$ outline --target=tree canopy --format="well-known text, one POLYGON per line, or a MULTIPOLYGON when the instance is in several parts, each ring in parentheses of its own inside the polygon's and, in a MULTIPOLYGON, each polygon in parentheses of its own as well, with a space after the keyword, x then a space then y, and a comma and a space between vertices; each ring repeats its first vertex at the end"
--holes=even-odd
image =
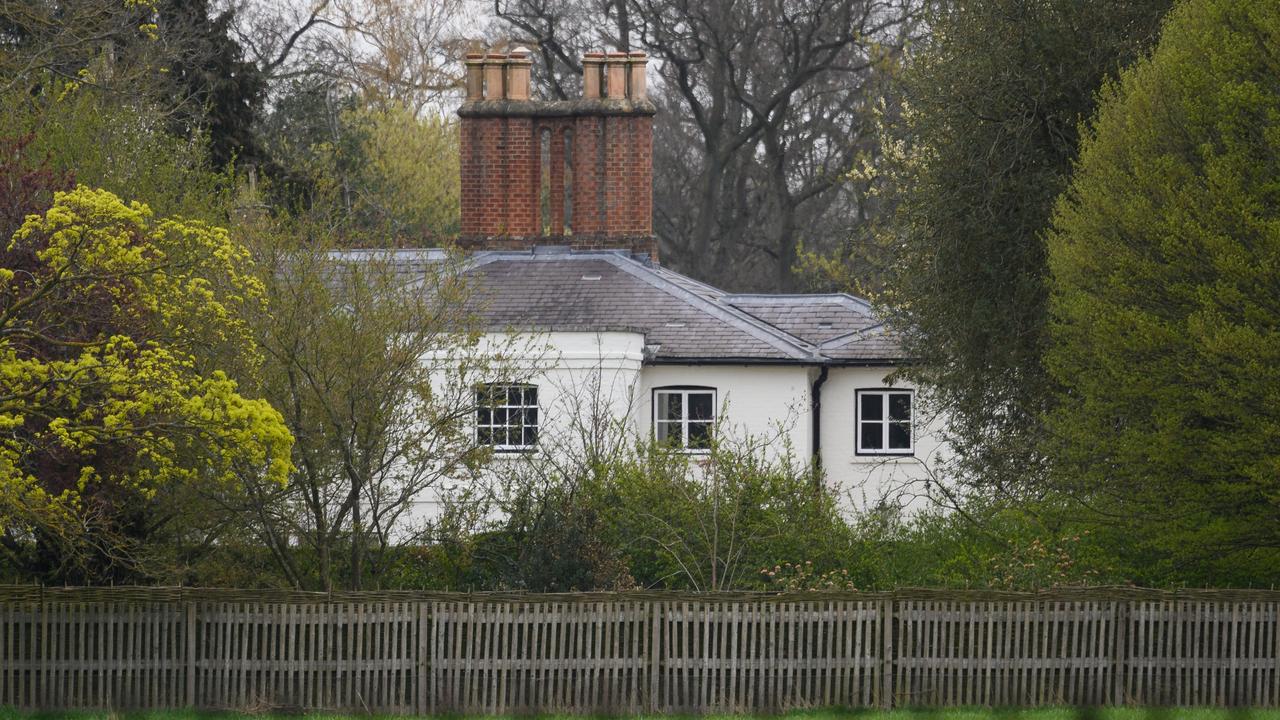
POLYGON ((1268 0, 1191 0, 1172 13, 1156 51, 1105 88, 1100 111, 1090 127, 1072 183, 1056 209, 1047 248, 1052 277, 1049 371, 1061 388, 1050 421, 1053 453, 1063 485, 1094 508, 1131 528, 1137 541, 1167 563, 1202 560, 1204 577, 1230 581, 1243 567, 1274 567, 1280 538, 1275 521, 1280 499, 1280 170, 1280 7, 1268 0))
POLYGON ((1050 383, 1042 370, 1047 304, 1044 234, 1055 199, 1067 182, 1079 142, 1077 126, 1091 115, 1100 84, 1147 48, 1171 0, 1116 3, 1103 0, 974 0, 945 4, 928 19, 930 31, 899 83, 901 106, 887 106, 885 160, 877 168, 885 213, 880 219, 882 241, 895 256, 882 299, 909 355, 920 360, 907 374, 928 384, 950 418, 948 432, 957 462, 953 469, 980 485, 1006 488, 1036 479, 1041 473, 1040 417, 1050 401, 1050 383))
POLYGON ((107 191, 79 188, 55 193, 47 212, 29 215, 0 255, 0 466, 0 520, 6 548, 17 549, 25 536, 58 547, 64 565, 82 564, 71 577, 97 578, 111 569, 91 566, 95 554, 81 549, 119 547, 117 535, 128 532, 111 522, 123 506, 148 499, 169 483, 237 484, 245 477, 261 477, 280 484, 288 479, 292 438, 279 413, 264 401, 244 395, 234 376, 250 374, 258 354, 243 319, 243 307, 262 301, 263 287, 248 271, 248 254, 222 230, 199 222, 156 218, 144 204, 123 202, 107 191))

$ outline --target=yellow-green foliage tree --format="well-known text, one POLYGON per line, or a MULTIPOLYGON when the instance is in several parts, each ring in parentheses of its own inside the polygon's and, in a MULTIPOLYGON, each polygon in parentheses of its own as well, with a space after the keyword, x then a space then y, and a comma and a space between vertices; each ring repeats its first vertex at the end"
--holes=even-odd
MULTIPOLYGON (((226 169, 214 170, 208 152, 206 135, 197 132, 186 138, 169 133, 165 108, 146 98, 117 97, 95 87, 51 78, 38 92, 16 90, 0 91, 0 102, 7 110, 0 114, 0 137, 30 137, 23 154, 30 158, 44 158, 51 170, 71 173, 79 184, 110 191, 126 201, 138 200, 146 203, 157 215, 176 215, 225 225, 235 177, 226 169)), ((9 242, 11 232, 0 237, 0 245, 9 242)))
POLYGON ((364 199, 365 210, 386 221, 396 233, 418 238, 441 237, 458 232, 460 213, 459 137, 457 124, 435 113, 420 117, 402 105, 393 104, 386 108, 355 112, 349 121, 363 129, 363 147, 368 194, 364 199))
POLYGON ((263 302, 264 290, 252 273, 250 256, 221 229, 200 222, 156 218, 144 204, 126 204, 107 191, 79 187, 56 195, 44 214, 31 214, 0 250, 0 547, 12 554, 36 545, 55 555, 62 566, 53 576, 86 582, 110 576, 109 564, 129 565, 126 529, 112 519, 174 484, 235 485, 248 475, 284 483, 290 470, 291 436, 278 412, 263 400, 246 397, 236 379, 252 376, 258 356, 242 317, 245 307, 263 302))
POLYGON ((393 245, 420 247, 436 245, 459 230, 460 210, 459 136, 457 123, 437 114, 419 115, 399 102, 360 101, 349 97, 340 110, 327 101, 321 103, 304 94, 290 99, 292 112, 314 123, 317 117, 329 116, 323 126, 287 123, 275 132, 284 137, 273 149, 287 164, 298 169, 308 191, 306 201, 313 215, 327 216, 329 224, 342 229, 344 243, 367 246, 393 245))
POLYGON ((1190 0, 1172 12, 1155 53, 1126 72, 1104 91, 1100 111, 1088 134, 1071 185, 1058 205, 1047 247, 1052 283, 1049 371, 1062 388, 1050 421, 1057 472, 1065 487, 1125 530, 1125 554, 1141 554, 1156 580, 1236 584, 1271 584, 1280 576, 1280 308, 1280 8, 1274 0, 1190 0))

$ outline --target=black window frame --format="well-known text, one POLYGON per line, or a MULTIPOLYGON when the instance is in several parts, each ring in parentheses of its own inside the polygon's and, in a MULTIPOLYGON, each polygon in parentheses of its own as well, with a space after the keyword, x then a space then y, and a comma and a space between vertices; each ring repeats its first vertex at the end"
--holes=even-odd
POLYGON ((651 388, 651 412, 652 436, 656 442, 665 442, 670 447, 681 452, 691 454, 706 454, 710 452, 710 447, 689 447, 689 423, 707 424, 708 428, 708 438, 712 436, 718 417, 718 389, 711 386, 689 385, 670 385, 651 388), (679 421, 662 420, 658 419, 659 394, 678 394, 682 397, 681 409, 682 417, 679 421), (711 395, 711 418, 694 420, 688 417, 688 397, 691 393, 711 395), (658 432, 659 424, 677 422, 681 425, 681 441, 680 445, 660 440, 658 432))
POLYGON ((855 410, 854 435, 855 455, 870 457, 911 457, 915 455, 915 444, 917 433, 915 417, 915 390, 911 388, 876 387, 855 389, 855 410), (890 427, 895 421, 889 417, 889 403, 888 398, 892 395, 906 395, 908 399, 908 415, 907 422, 909 448, 890 448, 890 427), (882 426, 882 437, 883 448, 863 448, 862 433, 864 423, 876 423, 882 426), (881 419, 863 420, 863 397, 867 395, 878 395, 884 398, 882 402, 881 419))
POLYGON ((537 450, 542 428, 542 416, 538 386, 531 383, 486 383, 476 385, 474 389, 476 394, 476 405, 473 417, 474 432, 473 437, 476 445, 489 448, 500 454, 515 454, 533 452, 537 450), (492 431, 499 428, 503 429, 509 442, 511 429, 519 427, 521 444, 506 443, 500 444, 494 443, 492 431), (484 395, 491 396, 495 388, 503 388, 504 403, 484 403, 484 395), (513 388, 521 391, 520 404, 516 405, 509 402, 510 392, 513 388), (533 444, 528 444, 523 442, 526 429, 531 427, 534 433, 533 444), (493 413, 500 410, 504 412, 505 419, 502 425, 494 422, 493 413), (512 410, 519 411, 520 420, 518 425, 509 422, 512 410), (529 409, 533 411, 534 423, 526 424, 529 409), (482 433, 485 428, 490 430, 489 440, 482 440, 482 433), (533 394, 532 404, 529 404, 526 393, 531 390, 533 394), (483 415, 487 411, 489 415, 489 422, 481 422, 483 415))

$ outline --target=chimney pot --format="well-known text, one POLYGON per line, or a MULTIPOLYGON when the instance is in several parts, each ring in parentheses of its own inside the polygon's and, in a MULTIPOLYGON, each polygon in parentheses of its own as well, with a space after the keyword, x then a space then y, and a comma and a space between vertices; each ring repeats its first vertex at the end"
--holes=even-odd
POLYGON ((603 53, 594 51, 585 53, 582 61, 583 67, 583 97, 589 99, 599 99, 602 95, 601 73, 605 57, 603 53))
POLYGON ((628 90, 628 96, 634 101, 642 101, 647 99, 646 80, 647 54, 640 51, 632 51, 628 57, 628 71, 629 75, 628 90))
POLYGON ((532 62, 529 50, 523 47, 519 47, 509 52, 507 60, 507 88, 506 95, 507 99, 515 101, 528 101, 530 97, 530 79, 532 62))
POLYGON ((504 82, 506 59, 505 55, 498 53, 488 53, 484 60, 484 89, 483 96, 485 100, 503 99, 505 93, 504 82))
POLYGON ((480 100, 483 96, 483 75, 484 53, 478 52, 468 52, 465 57, 465 77, 466 99, 470 101, 480 100))
POLYGON ((627 54, 620 52, 610 52, 606 58, 607 72, 607 99, 623 99, 627 97, 626 88, 626 80, 627 54))

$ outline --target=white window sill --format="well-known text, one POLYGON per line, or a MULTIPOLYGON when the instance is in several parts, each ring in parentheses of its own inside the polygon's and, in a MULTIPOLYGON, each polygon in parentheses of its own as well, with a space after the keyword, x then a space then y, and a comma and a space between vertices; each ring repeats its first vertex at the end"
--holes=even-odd
POLYGON ((914 452, 910 453, 867 453, 855 454, 853 458, 853 463, 864 464, 881 464, 891 462, 916 461, 917 457, 914 452))
POLYGON ((539 448, 535 447, 524 448, 492 448, 492 459, 516 459, 539 452, 539 448))

